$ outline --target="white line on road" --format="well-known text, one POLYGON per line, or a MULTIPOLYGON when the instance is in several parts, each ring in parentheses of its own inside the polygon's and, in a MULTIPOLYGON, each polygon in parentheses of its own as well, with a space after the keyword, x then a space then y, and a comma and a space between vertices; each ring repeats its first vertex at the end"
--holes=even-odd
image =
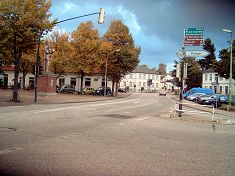
POLYGON ((23 149, 24 148, 16 147, 12 147, 14 148, 9 148, 1 150, 0 151, 0 155, 13 152, 18 151, 23 149))
POLYGON ((140 121, 149 119, 151 117, 146 117, 137 119, 136 120, 140 121))

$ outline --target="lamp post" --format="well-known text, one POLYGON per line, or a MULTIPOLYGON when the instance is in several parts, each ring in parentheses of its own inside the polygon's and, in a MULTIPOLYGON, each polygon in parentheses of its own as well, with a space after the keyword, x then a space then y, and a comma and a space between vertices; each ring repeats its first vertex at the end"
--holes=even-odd
POLYGON ((227 29, 223 29, 223 32, 229 33, 231 34, 230 47, 230 51, 231 49, 230 54, 230 66, 229 81, 229 105, 228 110, 232 109, 231 108, 231 101, 232 87, 232 48, 233 44, 232 31, 227 29))
POLYGON ((104 92, 104 96, 106 96, 107 82, 107 75, 108 61, 108 57, 112 54, 116 52, 119 52, 121 50, 119 49, 118 49, 114 51, 108 54, 107 54, 105 66, 105 85, 104 92))

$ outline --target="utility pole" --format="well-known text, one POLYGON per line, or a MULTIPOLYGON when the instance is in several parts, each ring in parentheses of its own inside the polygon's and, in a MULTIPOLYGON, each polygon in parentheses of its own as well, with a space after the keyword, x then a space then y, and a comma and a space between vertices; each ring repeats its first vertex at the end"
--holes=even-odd
POLYGON ((183 97, 184 81, 184 76, 185 78, 184 73, 185 68, 184 70, 185 64, 184 65, 185 53, 185 49, 186 48, 182 47, 183 58, 183 62, 182 60, 180 64, 180 69, 181 75, 180 73, 181 87, 180 91, 179 104, 179 117, 182 117, 182 110, 183 106, 182 105, 183 97))

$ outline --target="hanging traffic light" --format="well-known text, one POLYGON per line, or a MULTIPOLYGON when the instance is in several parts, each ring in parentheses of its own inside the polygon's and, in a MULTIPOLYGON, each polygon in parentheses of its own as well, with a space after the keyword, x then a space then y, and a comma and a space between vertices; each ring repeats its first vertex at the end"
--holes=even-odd
POLYGON ((104 23, 105 13, 105 12, 103 8, 100 8, 99 16, 98 21, 99 24, 103 24, 104 23))
POLYGON ((39 75, 42 75, 43 73, 43 66, 39 66, 39 75))

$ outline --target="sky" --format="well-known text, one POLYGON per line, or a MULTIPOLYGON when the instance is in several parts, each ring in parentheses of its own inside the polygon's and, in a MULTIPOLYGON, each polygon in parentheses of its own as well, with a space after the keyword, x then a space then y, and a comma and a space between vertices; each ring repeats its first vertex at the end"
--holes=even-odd
MULTIPOLYGON (((98 29, 101 37, 105 33, 113 20, 122 20, 125 25, 127 25, 134 40, 136 46, 141 46, 140 64, 144 64, 151 68, 158 67, 159 63, 167 64, 167 71, 173 70, 174 60, 179 60, 176 54, 177 51, 181 50, 183 46, 184 32, 184 28, 204 28, 204 39, 210 38, 216 49, 216 58, 221 49, 228 48, 231 35, 222 31, 225 28, 233 31, 235 37, 235 0, 52 0, 52 6, 50 10, 52 14, 52 19, 56 18, 60 21, 65 19, 88 14, 98 12, 100 8, 104 8, 105 12, 105 20, 104 24, 98 24, 98 14, 77 19, 57 24, 56 28, 53 30, 59 30, 65 32, 72 32, 78 27, 81 22, 92 21, 96 28, 98 29)), ((202 50, 201 46, 197 47, 185 47, 186 50, 202 50)))

